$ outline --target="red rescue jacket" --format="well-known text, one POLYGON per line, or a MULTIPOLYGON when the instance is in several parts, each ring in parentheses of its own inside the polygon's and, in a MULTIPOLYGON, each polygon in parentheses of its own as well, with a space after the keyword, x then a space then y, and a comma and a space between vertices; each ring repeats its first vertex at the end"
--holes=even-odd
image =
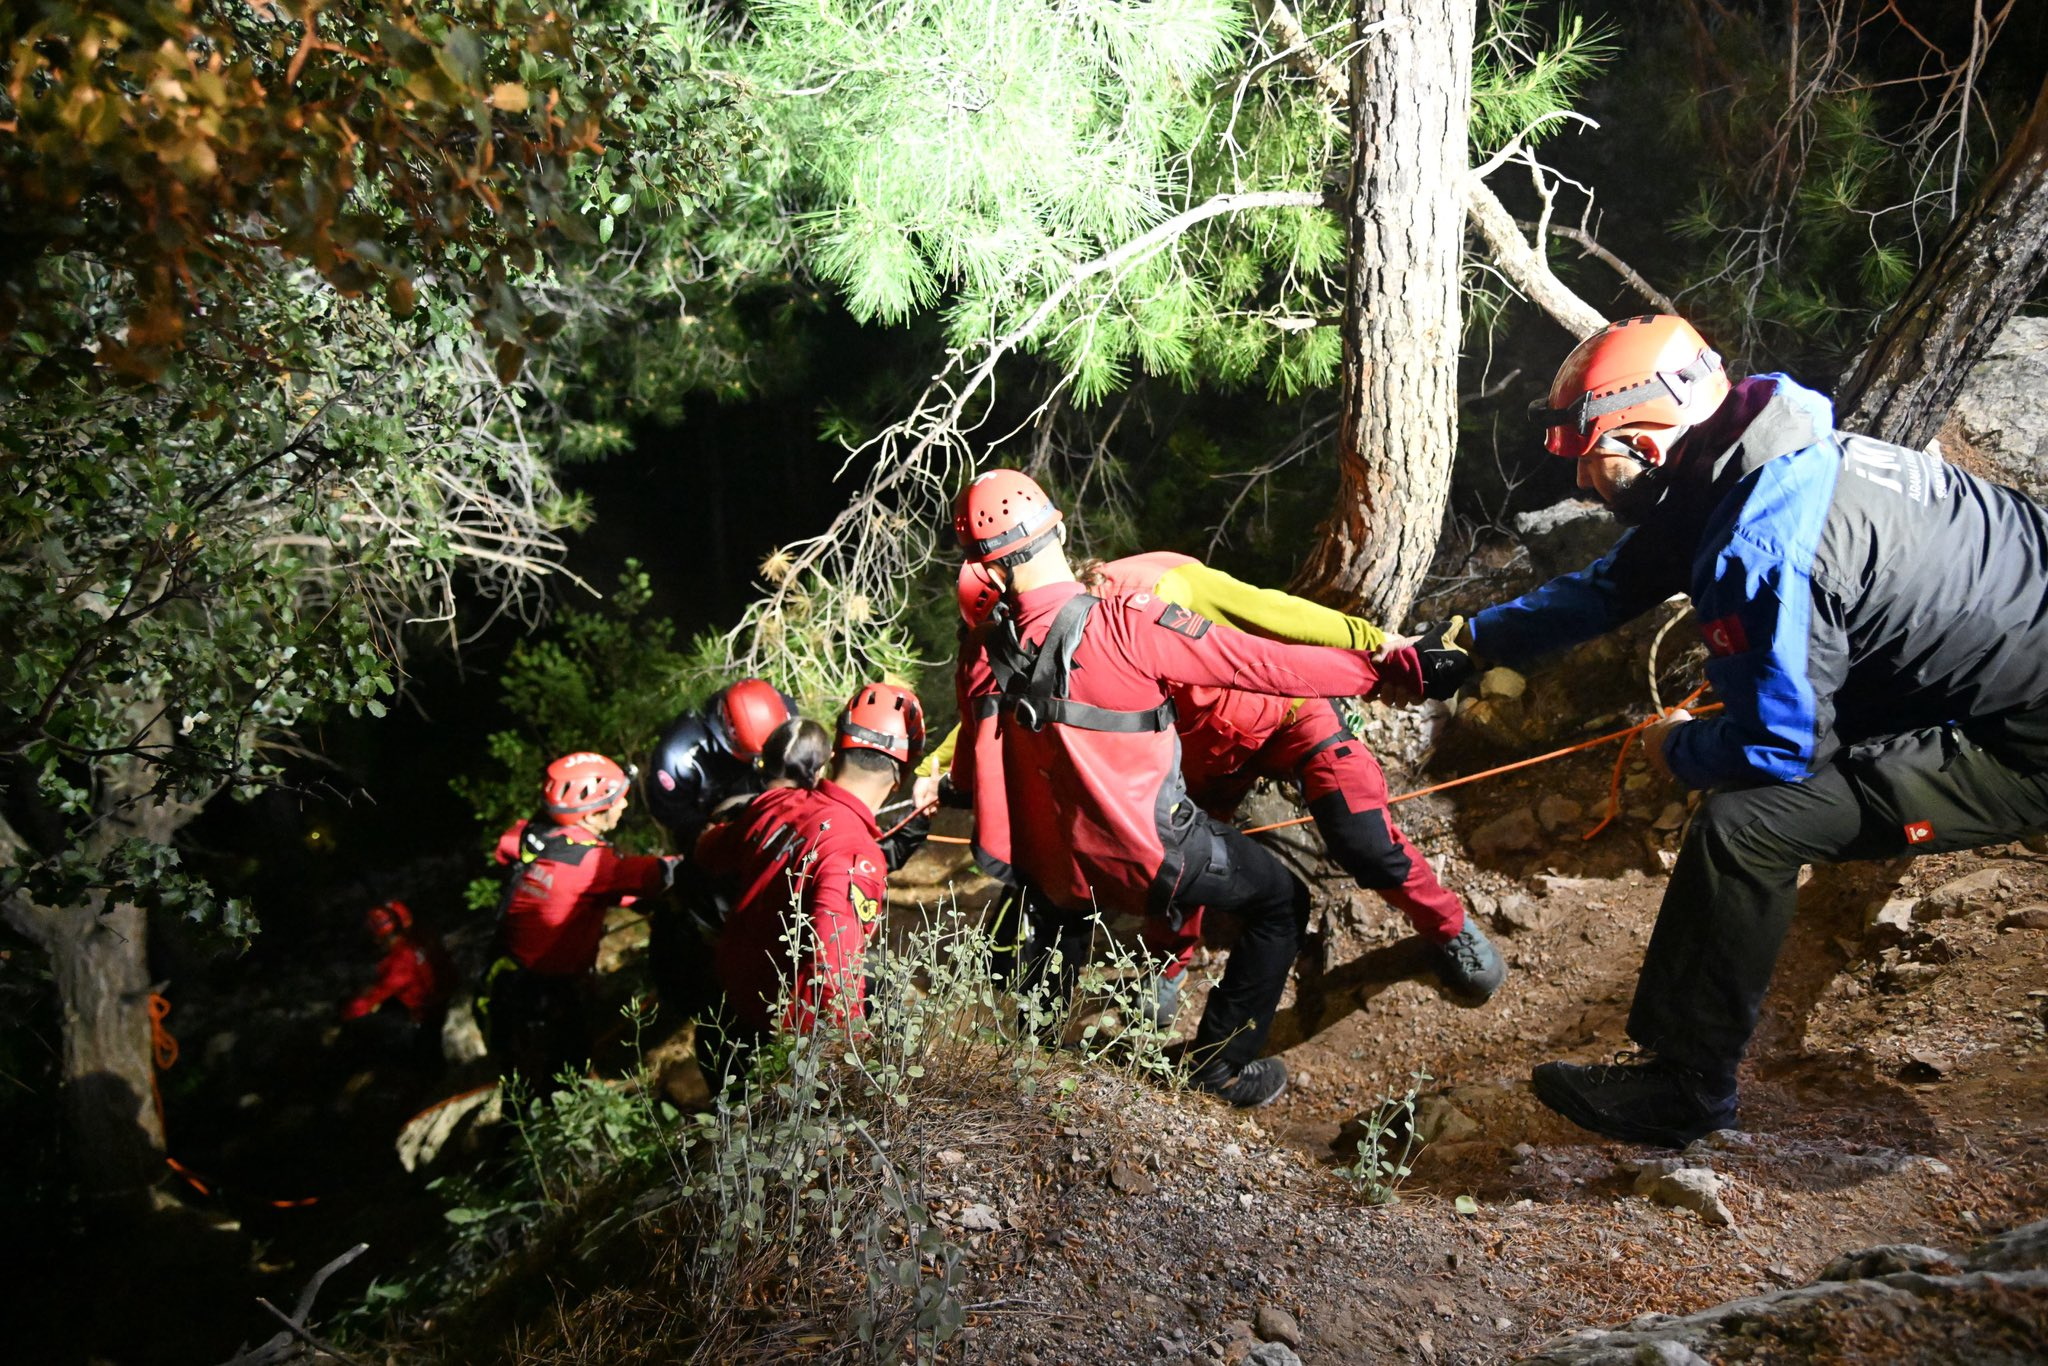
POLYGON ((886 897, 884 857, 878 843, 879 827, 865 803, 828 779, 813 789, 774 789, 752 798, 734 820, 709 827, 699 838, 693 862, 710 876, 734 881, 741 890, 714 949, 717 972, 737 1023, 763 1033, 773 1026, 772 1010, 794 965, 795 983, 782 1024, 788 1029, 808 1033, 821 1020, 843 1029, 863 1018, 865 988, 863 957, 886 897), (796 941, 795 963, 786 935, 796 941))
POLYGON ((649 894, 661 889, 668 880, 668 861, 657 855, 619 855, 602 836, 580 825, 559 826, 538 820, 517 823, 500 837, 495 855, 500 863, 521 865, 508 890, 499 928, 499 951, 538 975, 575 978, 594 969, 606 910, 624 897, 649 894))
MULTIPOLYGON (((1088 609, 1070 658, 1057 669, 1058 706, 1037 707, 1039 726, 1021 706, 1017 679, 1003 698, 993 741, 981 740, 971 764, 1000 764, 1000 797, 986 778, 976 780, 977 844, 1061 907, 1082 912, 1097 907, 1142 914, 1162 908, 1185 872, 1207 866, 1209 836, 1180 778, 1181 745, 1170 719, 1155 729, 1140 718, 1164 708, 1175 685, 1248 691, 1277 697, 1370 695, 1381 678, 1369 652, 1276 643, 1219 626, 1185 609, 1141 592, 1102 599, 1088 609), (1006 835, 1007 851, 991 842, 1006 835)), ((1013 601, 1014 623, 996 625, 1028 652, 1041 648, 1063 608, 1084 590, 1074 582, 1034 589, 1013 601)))
POLYGON ((396 999, 416 1023, 422 1021, 445 1005, 453 991, 454 969, 438 939, 415 931, 402 931, 393 937, 379 964, 377 980, 343 1007, 343 1018, 353 1020, 376 1012, 386 1001, 396 999))

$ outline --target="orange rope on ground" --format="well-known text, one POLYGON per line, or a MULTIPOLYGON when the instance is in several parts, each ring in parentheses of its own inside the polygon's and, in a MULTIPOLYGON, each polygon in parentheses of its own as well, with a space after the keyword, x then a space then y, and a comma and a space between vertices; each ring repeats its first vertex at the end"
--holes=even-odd
MULTIPOLYGON (((1703 683, 1675 706, 1641 723, 1625 735, 1613 769, 1607 811, 1602 819, 1582 836, 1582 840, 1589 841, 1604 830, 1615 819, 1621 808, 1621 794, 1625 762, 1636 737, 1642 730, 1656 724, 1674 711, 1686 708, 1704 692, 1708 685, 1703 683)), ((1704 712, 1715 709, 1720 703, 1700 710, 1704 712)))
MULTIPOLYGON (((1526 759, 1499 766, 1391 797, 1390 805, 1479 781, 1486 778, 1540 764, 1619 739, 1629 739, 1661 720, 1660 715, 1626 728, 1526 759)), ((1244 834, 1257 834, 1308 823, 1315 818, 1303 816, 1244 830, 1244 834)), ((1721 703, 1698 709, 1695 714, 1703 714, 1718 709, 1721 703)), ((1704 685, 1685 700, 1689 702, 1704 690, 1704 685)))
MULTIPOLYGON (((161 1134, 167 1139, 164 1104, 155 1074, 174 1065, 179 1059, 179 1043, 164 1023, 172 1007, 168 999, 156 992, 148 996, 147 1009, 150 1021, 152 1057, 151 1086, 161 1134)), ((200 1175, 174 1158, 166 1154, 165 1165, 201 1195, 212 1196, 216 1191, 200 1175)), ((319 1196, 290 1200, 272 1200, 263 1202, 274 1208, 300 1208, 317 1203, 319 1196)))

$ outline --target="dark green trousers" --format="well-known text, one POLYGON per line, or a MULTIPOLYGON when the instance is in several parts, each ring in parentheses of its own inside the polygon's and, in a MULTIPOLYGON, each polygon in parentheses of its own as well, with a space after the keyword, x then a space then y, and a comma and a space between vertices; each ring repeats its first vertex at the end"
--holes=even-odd
POLYGON ((1803 782, 1714 791, 1704 798, 1687 832, 1647 952, 1627 1027, 1631 1039, 1661 1056, 1729 1086, 1751 1036, 1796 904, 1797 877, 1803 865, 1916 856, 2009 841, 2048 829, 2048 772, 2012 766, 1948 728, 1931 728, 1852 747, 1803 782))

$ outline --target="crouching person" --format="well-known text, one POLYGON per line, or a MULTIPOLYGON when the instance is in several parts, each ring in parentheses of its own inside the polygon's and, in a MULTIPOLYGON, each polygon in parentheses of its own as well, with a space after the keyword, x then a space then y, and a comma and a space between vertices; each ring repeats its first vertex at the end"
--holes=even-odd
POLYGON ((714 1093, 744 1074, 753 1049, 778 1026, 801 1034, 819 1027, 852 1032, 863 1018, 867 990, 863 956, 886 898, 886 865, 876 816, 916 758, 925 738, 921 706, 910 690, 878 682, 861 688, 838 717, 833 757, 816 787, 782 787, 756 795, 732 820, 711 827, 699 838, 694 861, 703 872, 739 889, 713 954, 724 1002, 715 1023, 699 1025, 698 1063, 714 1093))

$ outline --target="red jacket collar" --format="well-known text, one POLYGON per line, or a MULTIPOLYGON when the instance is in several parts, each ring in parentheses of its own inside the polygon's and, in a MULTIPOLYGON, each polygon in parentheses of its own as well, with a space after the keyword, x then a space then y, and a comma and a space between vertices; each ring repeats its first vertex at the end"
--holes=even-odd
POLYGON ((878 837, 881 831, 874 813, 865 802, 843 787, 827 779, 821 779, 816 789, 819 795, 837 802, 855 813, 861 820, 870 837, 878 837))

